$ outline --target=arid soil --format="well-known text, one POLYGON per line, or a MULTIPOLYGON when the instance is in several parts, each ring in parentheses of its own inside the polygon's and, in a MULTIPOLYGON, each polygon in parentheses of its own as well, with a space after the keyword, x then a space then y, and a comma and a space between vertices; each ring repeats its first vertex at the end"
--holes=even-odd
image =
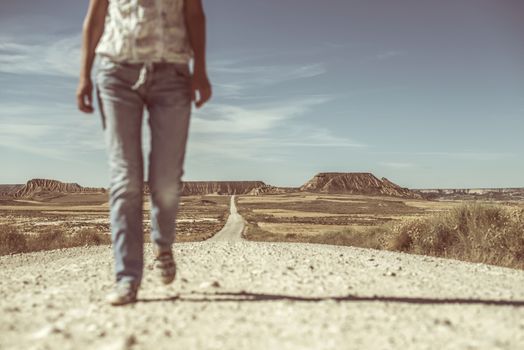
MULTIPOLYGON (((175 348, 196 349, 334 349, 521 349, 524 344, 524 272, 520 271, 418 256, 323 245, 239 242, 205 242, 175 244, 179 273, 177 283, 167 288, 151 277, 147 269, 138 304, 119 308, 110 307, 102 301, 112 284, 110 247, 81 248, 28 254, 1 258, 0 349, 127 349, 175 348)), ((152 258, 148 248, 147 260, 152 258)))
POLYGON ((254 240, 284 241, 289 239, 293 240, 297 237, 316 235, 322 232, 335 231, 348 227, 360 229, 364 231, 368 228, 391 221, 396 221, 411 217, 421 217, 435 212, 447 210, 461 203, 457 202, 434 202, 418 199, 407 199, 384 196, 371 196, 344 194, 331 194, 296 192, 297 193, 276 194, 256 197, 243 195, 238 197, 238 210, 250 225, 246 238, 254 240))
MULTIPOLYGON (((284 241, 294 241, 298 238, 315 235, 323 232, 338 231, 345 228, 354 228, 365 233, 368 229, 378 225, 390 222, 400 222, 406 219, 419 218, 446 211, 462 205, 467 202, 461 200, 433 201, 385 196, 371 196, 347 194, 327 194, 311 192, 295 192, 297 193, 275 194, 255 197, 243 195, 239 196, 237 200, 239 212, 250 225, 246 238, 255 240, 284 241)), ((509 207, 524 207, 524 202, 496 202, 509 207)), ((481 203, 494 203, 491 201, 477 201, 481 203)))
MULTIPOLYGON (((3 225, 14 225, 19 233, 39 235, 48 232, 60 232, 64 234, 72 234, 83 229, 89 229, 101 234, 110 234, 107 194, 70 193, 44 201, 22 200, 18 199, 6 200, 0 200, 0 231, 3 225)), ((205 240, 221 229, 227 218, 228 214, 229 196, 211 195, 197 195, 195 196, 182 196, 177 221, 177 240, 181 242, 205 240)), ((148 196, 144 196, 144 229, 147 234, 150 229, 150 205, 148 196)))
POLYGON ((110 246, 76 248, 0 257, 0 349, 365 349, 522 349, 524 345, 524 271, 393 252, 324 245, 236 241, 177 243, 174 248, 179 268, 176 283, 166 287, 155 279, 150 267, 152 261, 151 246, 146 247, 147 265, 138 303, 123 307, 112 307, 104 303, 104 296, 113 287, 112 256, 110 246))

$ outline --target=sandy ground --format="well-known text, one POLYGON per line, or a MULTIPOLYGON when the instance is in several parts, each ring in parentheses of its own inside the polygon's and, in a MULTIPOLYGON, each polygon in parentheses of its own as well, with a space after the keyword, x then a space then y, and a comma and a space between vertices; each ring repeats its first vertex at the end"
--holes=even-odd
POLYGON ((122 307, 112 307, 104 303, 104 296, 113 286, 111 247, 86 247, 0 257, 0 349, 418 349, 524 349, 524 271, 400 253, 324 245, 249 242, 235 240, 175 244, 174 250, 179 268, 177 279, 173 285, 165 286, 155 279, 150 267, 152 261, 151 246, 145 246, 146 268, 138 303, 122 307))

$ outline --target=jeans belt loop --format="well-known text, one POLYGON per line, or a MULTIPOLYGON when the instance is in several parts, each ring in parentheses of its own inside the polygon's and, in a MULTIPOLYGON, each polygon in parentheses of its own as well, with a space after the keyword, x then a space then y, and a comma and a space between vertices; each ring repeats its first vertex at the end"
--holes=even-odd
POLYGON ((151 72, 153 67, 153 62, 149 61, 145 61, 140 70, 138 79, 137 80, 131 88, 134 90, 138 90, 142 84, 143 85, 146 82, 147 76, 148 71, 151 72))

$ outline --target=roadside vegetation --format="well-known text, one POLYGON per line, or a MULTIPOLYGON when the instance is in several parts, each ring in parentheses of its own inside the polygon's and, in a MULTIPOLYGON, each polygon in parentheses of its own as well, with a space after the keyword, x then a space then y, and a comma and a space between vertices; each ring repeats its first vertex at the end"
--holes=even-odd
MULTIPOLYGON (((14 202, 0 203, 0 255, 31 252, 92 245, 111 244, 110 228, 108 216, 106 209, 100 208, 100 203, 85 194, 73 194, 53 199, 53 203, 28 202, 14 202), (76 210, 73 216, 71 210, 76 210)), ((180 204, 176 232, 176 242, 183 242, 202 241, 210 237, 221 229, 225 223, 229 214, 229 196, 211 195, 183 196, 180 204)), ((144 242, 150 242, 150 211, 144 209, 144 242)))
MULTIPOLYGON (((39 232, 31 234, 23 233, 23 227, 17 226, 10 224, 0 224, 0 256, 3 255, 41 251, 82 246, 89 246, 107 244, 111 244, 111 237, 109 230, 101 231, 94 227, 89 227, 81 228, 75 232, 71 232, 70 228, 55 225, 41 228, 39 232)), ((224 211, 218 218, 217 222, 182 222, 177 224, 177 231, 176 242, 193 242, 206 240, 221 229, 228 217, 228 213, 224 211)), ((144 242, 150 242, 149 225, 145 225, 144 242)))
POLYGON ((71 234, 61 230, 51 230, 44 232, 29 235, 21 233, 16 226, 8 224, 3 224, 0 228, 0 255, 5 255, 13 253, 21 253, 75 247, 89 245, 93 245, 110 244, 111 240, 110 235, 98 233, 95 229, 85 228, 71 234))
POLYGON ((296 235, 291 232, 285 235, 271 233, 263 230, 255 222, 250 222, 245 233, 245 238, 250 240, 273 241, 303 242, 352 246, 388 250, 450 258, 473 262, 478 262, 514 268, 524 269, 524 208, 510 207, 498 204, 486 204, 474 202, 463 204, 447 211, 427 215, 423 217, 391 221, 381 225, 371 227, 363 232, 349 227, 342 230, 308 236, 296 235))

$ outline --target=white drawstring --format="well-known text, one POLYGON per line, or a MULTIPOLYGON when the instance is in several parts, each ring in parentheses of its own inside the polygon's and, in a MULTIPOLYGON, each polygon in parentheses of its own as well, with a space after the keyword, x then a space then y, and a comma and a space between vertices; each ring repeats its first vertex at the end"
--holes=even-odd
POLYGON ((138 79, 137 80, 131 88, 134 90, 137 90, 142 85, 146 82, 147 75, 147 71, 152 69, 152 62, 148 62, 150 61, 144 63, 140 70, 138 79))

